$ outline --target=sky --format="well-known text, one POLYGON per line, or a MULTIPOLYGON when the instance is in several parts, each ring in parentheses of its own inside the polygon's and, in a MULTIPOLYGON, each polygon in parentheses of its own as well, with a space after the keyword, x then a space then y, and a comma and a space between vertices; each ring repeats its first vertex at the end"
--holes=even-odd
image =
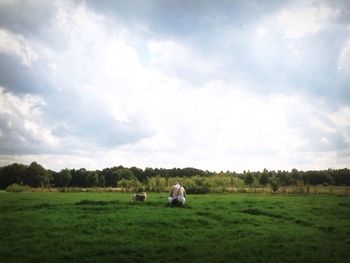
POLYGON ((77 168, 100 169, 117 165, 144 167, 193 167, 214 171, 234 171, 272 169, 288 170, 295 168, 302 170, 350 167, 350 2, 346 0, 261 1, 249 0, 227 1, 198 1, 132 0, 126 1, 70 0, 0 0, 0 166, 15 162, 27 164, 35 160, 50 169, 77 168))

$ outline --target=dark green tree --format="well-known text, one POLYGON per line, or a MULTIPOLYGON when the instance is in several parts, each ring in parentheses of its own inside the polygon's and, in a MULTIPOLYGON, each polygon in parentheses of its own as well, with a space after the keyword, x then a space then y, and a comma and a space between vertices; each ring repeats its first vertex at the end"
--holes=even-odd
POLYGON ((270 178, 269 182, 271 189, 274 192, 272 193, 276 193, 278 191, 280 184, 278 180, 274 177, 273 177, 271 178, 270 178))
POLYGON ((71 170, 72 179, 70 185, 74 187, 87 187, 88 185, 88 179, 87 181, 88 176, 88 172, 85 168, 81 168, 78 170, 71 170))
POLYGON ((154 170, 153 168, 147 167, 146 167, 144 171, 144 174, 147 179, 151 177, 156 176, 157 174, 154 170))
POLYGON ((244 180, 245 184, 251 186, 253 184, 254 180, 254 176, 249 172, 247 172, 244 177, 244 180))
POLYGON ((0 189, 4 189, 8 186, 14 183, 21 184, 23 184, 23 181, 26 175, 27 167, 26 165, 16 163, 12 163, 14 164, 11 164, 1 168, 0 173, 0 189))
POLYGON ((281 171, 279 170, 276 175, 276 177, 282 186, 292 185, 294 181, 293 180, 290 173, 289 173, 285 171, 281 171))
POLYGON ((117 185, 117 174, 115 169, 113 172, 113 170, 109 168, 104 168, 106 169, 103 169, 100 175, 104 177, 105 182, 105 186, 110 187, 116 187, 117 185))
POLYGON ((98 182, 99 180, 98 185, 100 187, 105 187, 105 179, 104 175, 100 173, 99 176, 98 182))
POLYGON ((268 174, 264 173, 262 173, 259 179, 259 184, 263 185, 265 187, 269 182, 269 178, 268 174))
POLYGON ((90 171, 89 173, 88 171, 86 186, 89 187, 97 186, 99 182, 99 178, 97 173, 94 171, 90 171))
POLYGON ((70 182, 72 178, 72 177, 71 173, 69 169, 63 169, 59 172, 54 174, 53 177, 53 184, 57 187, 67 187, 70 182))
POLYGON ((32 162, 29 166, 26 172, 25 179, 24 177, 23 183, 32 187, 40 187, 48 186, 50 181, 50 179, 48 171, 39 164, 35 162, 32 162))
POLYGON ((134 166, 128 169, 130 169, 130 170, 133 174, 138 180, 138 181, 143 182, 145 182, 147 178, 146 177, 146 176, 143 171, 143 170, 134 166))
POLYGON ((334 170, 333 173, 334 180, 337 185, 345 185, 349 186, 350 184, 350 169, 344 168, 345 169, 334 170))
POLYGON ((117 177, 117 179, 118 181, 123 179, 127 180, 131 180, 136 179, 136 178, 131 170, 130 170, 126 168, 121 168, 123 169, 120 169, 116 171, 117 177))

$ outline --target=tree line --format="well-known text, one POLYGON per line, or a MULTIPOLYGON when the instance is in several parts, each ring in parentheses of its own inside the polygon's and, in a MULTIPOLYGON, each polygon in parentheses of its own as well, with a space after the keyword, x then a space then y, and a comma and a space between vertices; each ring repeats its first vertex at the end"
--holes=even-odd
POLYGON ((243 173, 239 173, 228 171, 215 172, 205 171, 194 168, 174 168, 170 169, 160 168, 145 168, 116 166, 99 170, 88 170, 84 168, 76 169, 63 169, 58 172, 46 169, 35 161, 28 165, 14 163, 0 168, 0 189, 4 189, 13 184, 27 185, 34 188, 39 187, 119 187, 137 189, 147 187, 152 190, 159 190, 163 187, 168 186, 176 180, 180 180, 184 186, 191 188, 220 187, 241 187, 245 186, 258 187, 270 185, 288 186, 301 184, 306 185, 339 185, 350 186, 350 172, 349 168, 306 171, 302 171, 295 169, 288 171, 277 171, 264 169, 263 171, 243 171, 243 173))

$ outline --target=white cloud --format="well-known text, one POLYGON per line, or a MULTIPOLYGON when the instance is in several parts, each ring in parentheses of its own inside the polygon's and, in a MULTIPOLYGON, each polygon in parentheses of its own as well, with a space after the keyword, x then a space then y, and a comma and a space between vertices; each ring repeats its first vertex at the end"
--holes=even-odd
POLYGON ((260 26, 260 28, 259 26, 256 30, 256 36, 259 38, 261 38, 267 35, 268 34, 268 30, 265 28, 260 26))
POLYGON ((151 55, 150 66, 156 70, 165 73, 165 74, 180 77, 190 82, 197 78, 205 79, 208 75, 212 75, 218 71, 220 64, 214 58, 207 59, 190 46, 183 43, 172 40, 152 40, 148 42, 148 47, 151 55))
POLYGON ((5 92, 5 90, 0 87, 0 105, 1 137, 0 142, 2 151, 26 152, 30 152, 32 151, 37 152, 45 149, 46 152, 50 152, 58 146, 59 142, 53 135, 51 131, 43 122, 43 107, 45 104, 44 100, 40 97, 31 95, 27 95, 23 97, 19 97, 9 92, 5 92))
POLYGON ((345 139, 349 146, 350 146, 350 106, 344 106, 339 108, 334 112, 329 114, 328 116, 331 120, 336 130, 343 135, 345 139))
MULTIPOLYGON (((287 116, 292 115, 298 118, 299 111, 294 115, 295 106, 308 110, 303 105, 304 101, 297 97, 275 96, 268 97, 264 96, 260 97, 244 91, 244 87, 233 89, 219 83, 213 83, 200 90, 196 89, 188 90, 177 88, 161 99, 165 104, 158 104, 153 116, 149 120, 157 132, 150 138, 145 139, 133 145, 126 145, 120 148, 120 156, 129 157, 122 160, 128 163, 133 162, 141 166, 174 166, 174 163, 181 166, 194 166, 217 170, 224 169, 244 170, 248 167, 261 170, 265 167, 292 168, 290 158, 298 152, 302 152, 308 144, 304 139, 302 134, 296 132, 287 121, 287 116)), ((313 165, 324 165, 314 162, 309 168, 313 165)), ((304 127, 293 127, 299 129, 304 127)))
MULTIPOLYGON (((312 101, 295 93, 286 95, 282 93, 258 94, 246 83, 251 83, 263 89, 263 84, 257 82, 250 70, 238 78, 239 65, 246 62, 244 56, 236 56, 235 68, 225 60, 217 60, 183 40, 154 36, 146 29, 132 29, 105 15, 98 14, 83 4, 78 5, 68 2, 57 2, 58 13, 47 28, 47 38, 52 42, 37 44, 33 49, 47 66, 45 73, 51 81, 50 91, 42 97, 28 95, 21 97, 2 90, 0 99, 3 104, 0 113, 1 118, 0 142, 8 148, 14 144, 19 149, 43 151, 48 150, 55 154, 22 155, 18 154, 0 156, 3 162, 15 160, 26 162, 36 160, 53 169, 85 167, 92 169, 121 164, 125 165, 173 167, 193 166, 205 169, 223 170, 264 169, 290 169, 294 167, 305 169, 338 167, 346 162, 337 155, 337 147, 343 147, 342 137, 349 139, 346 117, 347 108, 334 113, 316 99, 312 101), (148 62, 141 63, 139 45, 143 45, 149 58, 148 62), (218 77, 225 74, 231 77, 225 79, 218 77)), ((297 40, 305 36, 319 32, 334 12, 326 8, 305 7, 299 10, 295 9, 282 11, 264 24, 259 24, 253 35, 261 40, 257 45, 251 38, 247 43, 246 52, 254 56, 254 65, 265 66, 270 69, 271 64, 288 63, 295 67, 300 66, 297 40), (282 47, 275 37, 276 30, 288 40, 282 47), (279 23, 275 32, 272 26, 274 22, 279 23), (291 54, 285 55, 285 50, 292 50, 291 54)), ((0 36, 7 41, 0 43, 0 52, 18 55, 24 64, 30 65, 37 57, 28 55, 21 45, 29 45, 30 41, 3 29, 0 36)), ((339 64, 344 64, 349 54, 346 45, 340 55, 339 64)), ((229 52, 218 54, 217 58, 230 56, 229 52)), ((271 69, 273 75, 284 74, 271 69)), ((232 38, 232 44, 238 38, 232 38)))
POLYGON ((290 10, 285 10, 281 11, 277 17, 276 22, 281 27, 284 32, 285 37, 289 39, 297 39, 301 38, 310 34, 315 34, 323 28, 329 19, 334 17, 339 13, 327 7, 323 6, 319 8, 313 7, 294 8, 290 10))
POLYGON ((6 30, 0 28, 0 53, 4 53, 8 55, 15 55, 20 57, 23 65, 27 66, 31 66, 32 62, 37 60, 38 58, 38 54, 34 51, 33 47, 29 44, 27 39, 20 35, 16 34, 14 34, 6 30))
POLYGON ((339 69, 344 70, 346 70, 350 72, 350 37, 345 43, 340 52, 338 60, 338 65, 339 69))

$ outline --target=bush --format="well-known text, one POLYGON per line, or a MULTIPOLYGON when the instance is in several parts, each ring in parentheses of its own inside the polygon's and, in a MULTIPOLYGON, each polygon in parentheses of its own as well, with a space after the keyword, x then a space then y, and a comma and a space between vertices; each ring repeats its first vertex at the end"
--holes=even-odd
POLYGON ((23 185, 25 186, 21 185, 20 185, 16 183, 9 185, 6 189, 7 192, 18 192, 29 191, 31 188, 29 186, 23 185))
POLYGON ((152 191, 159 192, 163 191, 167 191, 166 183, 166 179, 161 177, 162 176, 158 175, 157 176, 149 178, 148 181, 148 189, 152 191))
POLYGON ((136 191, 137 190, 143 188, 142 182, 141 184, 136 178, 130 180, 124 179, 118 181, 118 186, 124 188, 126 190, 136 191))

